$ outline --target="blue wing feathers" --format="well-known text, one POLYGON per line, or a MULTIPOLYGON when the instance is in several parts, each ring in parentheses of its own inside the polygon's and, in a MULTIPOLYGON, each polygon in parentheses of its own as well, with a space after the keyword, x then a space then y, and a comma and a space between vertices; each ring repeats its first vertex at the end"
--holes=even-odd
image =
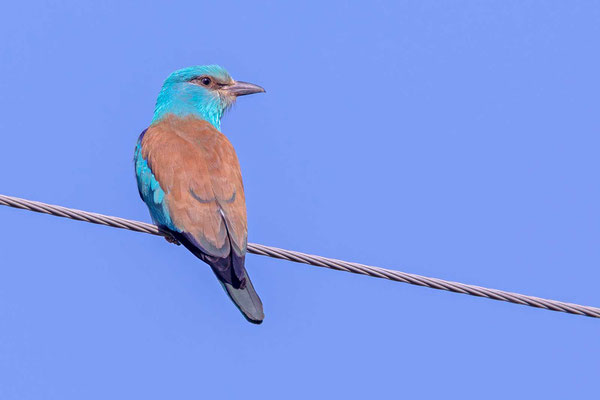
POLYGON ((140 196, 149 208, 152 219, 158 225, 169 228, 174 231, 179 231, 174 225, 171 219, 164 199, 165 193, 158 182, 146 160, 143 158, 141 148, 141 140, 145 132, 141 134, 136 147, 134 159, 136 175, 140 196))

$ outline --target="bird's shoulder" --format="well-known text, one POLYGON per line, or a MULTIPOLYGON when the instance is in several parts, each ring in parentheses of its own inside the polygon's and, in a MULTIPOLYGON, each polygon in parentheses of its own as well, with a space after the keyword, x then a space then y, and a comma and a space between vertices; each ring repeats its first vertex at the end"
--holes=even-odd
POLYGON ((235 156, 235 151, 232 145, 225 135, 208 122, 199 118, 187 117, 167 116, 160 121, 150 126, 146 131, 140 141, 143 157, 156 152, 169 153, 180 153, 180 156, 184 156, 186 152, 200 152, 207 156, 213 155, 218 156, 226 155, 231 153, 235 156))

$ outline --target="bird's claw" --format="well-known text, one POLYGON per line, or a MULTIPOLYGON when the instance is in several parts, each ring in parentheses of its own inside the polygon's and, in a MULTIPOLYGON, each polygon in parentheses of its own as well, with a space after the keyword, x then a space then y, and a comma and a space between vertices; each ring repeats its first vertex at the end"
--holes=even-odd
POLYGON ((165 236, 165 240, 170 243, 174 244, 178 246, 180 245, 180 243, 177 239, 172 236, 168 235, 169 236, 165 236))

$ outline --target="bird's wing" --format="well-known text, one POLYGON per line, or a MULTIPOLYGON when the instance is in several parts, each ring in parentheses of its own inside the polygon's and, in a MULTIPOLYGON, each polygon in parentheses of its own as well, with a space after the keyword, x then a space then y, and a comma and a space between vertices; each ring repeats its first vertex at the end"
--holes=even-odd
MULTIPOLYGON (((179 120, 171 119, 154 125, 148 129, 141 140, 141 157, 147 162, 148 166, 164 193, 163 202, 173 227, 209 258, 204 260, 210 264, 219 276, 219 270, 226 275, 234 272, 241 281, 244 274, 243 265, 247 242, 247 228, 245 199, 239 162, 232 146, 227 138, 206 121, 189 118, 179 120)), ((232 283, 225 275, 224 280, 232 283)))

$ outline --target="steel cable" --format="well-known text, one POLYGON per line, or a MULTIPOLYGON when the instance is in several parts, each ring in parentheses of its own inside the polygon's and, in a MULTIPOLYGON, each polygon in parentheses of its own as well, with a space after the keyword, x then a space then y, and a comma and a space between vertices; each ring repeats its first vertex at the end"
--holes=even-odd
MULTIPOLYGON (((248 243, 248 252, 254 254, 300 263, 379 278, 458 293, 481 297, 550 310, 591 317, 600 318, 600 308, 580 305, 504 291, 412 274, 404 272, 339 260, 253 243, 248 243)), ((169 233, 152 224, 110 216, 4 195, 0 195, 0 204, 12 207, 82 221, 166 237, 170 237, 169 233)))

